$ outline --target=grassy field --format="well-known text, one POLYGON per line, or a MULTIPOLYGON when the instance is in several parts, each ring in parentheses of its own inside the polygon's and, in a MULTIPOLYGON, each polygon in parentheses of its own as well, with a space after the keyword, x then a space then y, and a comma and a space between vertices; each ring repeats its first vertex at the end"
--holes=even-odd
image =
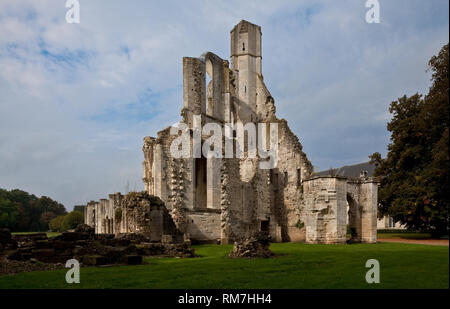
POLYGON ((196 253, 202 257, 188 259, 166 258, 148 258, 147 265, 81 268, 81 283, 77 285, 68 285, 65 281, 65 270, 26 273, 0 277, 0 288, 179 288, 259 288, 263 289, 292 288, 360 288, 364 289, 383 288, 449 288, 449 247, 388 243, 344 245, 311 245, 295 243, 271 244, 271 249, 279 256, 269 259, 234 259, 226 258, 233 246, 227 245, 208 245, 196 246, 196 253), (376 259, 380 262, 381 276, 381 283, 368 285, 365 280, 366 269, 365 264, 368 259, 376 259))
MULTIPOLYGON (((10 234, 15 235, 28 235, 33 234, 40 233, 42 232, 14 232, 10 234)), ((46 232, 48 238, 49 237, 55 237, 61 235, 61 233, 57 232, 46 232)))
POLYGON ((393 231, 391 232, 381 232, 383 233, 378 232, 377 234, 377 238, 380 239, 394 238, 395 239, 415 239, 419 240, 428 239, 432 238, 430 233, 412 232, 397 232, 393 231))

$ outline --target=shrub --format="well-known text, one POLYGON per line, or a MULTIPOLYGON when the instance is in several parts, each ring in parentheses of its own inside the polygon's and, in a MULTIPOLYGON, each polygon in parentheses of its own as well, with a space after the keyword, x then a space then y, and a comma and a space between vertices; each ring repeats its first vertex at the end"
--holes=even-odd
POLYGON ((302 229, 304 227, 304 223, 299 219, 296 224, 295 226, 299 229, 302 229))
POLYGON ((65 216, 63 221, 62 224, 62 229, 65 230, 73 229, 79 225, 80 224, 84 223, 84 217, 82 213, 78 211, 72 211, 67 215, 65 216))

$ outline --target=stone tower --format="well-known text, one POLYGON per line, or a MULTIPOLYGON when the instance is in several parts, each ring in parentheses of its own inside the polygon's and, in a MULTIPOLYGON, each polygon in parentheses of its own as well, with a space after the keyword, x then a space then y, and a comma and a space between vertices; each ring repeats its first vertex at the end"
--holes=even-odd
MULTIPOLYGON (((262 35, 260 26, 248 22, 248 21, 243 20, 231 30, 231 67, 233 71, 237 73, 237 78, 238 82, 237 89, 237 96, 240 101, 248 106, 251 110, 256 111, 256 104, 257 82, 258 76, 262 75, 261 37, 262 35)), ((254 121, 256 117, 250 113, 250 115, 246 115, 248 119, 242 119, 243 121, 252 122, 254 121)))

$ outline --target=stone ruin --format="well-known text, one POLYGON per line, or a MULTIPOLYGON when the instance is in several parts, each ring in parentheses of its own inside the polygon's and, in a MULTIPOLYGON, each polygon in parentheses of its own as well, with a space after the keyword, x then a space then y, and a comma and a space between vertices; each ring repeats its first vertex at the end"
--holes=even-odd
POLYGON ((184 242, 183 235, 176 226, 164 203, 159 197, 150 195, 146 192, 132 192, 125 195, 119 193, 111 194, 109 200, 103 199, 98 203, 94 202, 90 202, 84 209, 85 224, 93 228, 96 234, 112 234, 116 235, 132 233, 145 235, 153 242, 184 242))
MULTIPOLYGON (((225 124, 274 123, 278 124, 278 161, 276 167, 271 169, 260 169, 258 165, 266 160, 260 157, 250 158, 247 148, 241 149, 244 156, 237 156, 235 151, 232 158, 199 157, 173 158, 169 147, 177 136, 170 134, 171 126, 159 131, 156 137, 144 137, 143 179, 146 192, 151 196, 159 197, 163 203, 159 205, 150 202, 150 211, 141 211, 141 207, 147 207, 149 200, 126 202, 129 198, 118 193, 96 202, 90 202, 85 209, 86 224, 94 227, 97 234, 112 234, 144 232, 153 240, 158 241, 172 237, 198 243, 232 243, 242 237, 260 231, 268 233, 273 241, 279 242, 292 241, 329 244, 346 243, 347 224, 352 232, 351 242, 376 243, 377 197, 377 180, 364 174, 355 179, 338 176, 316 176, 298 138, 289 128, 287 121, 276 116, 275 101, 265 84, 262 72, 262 27, 243 20, 231 30, 231 63, 209 51, 198 57, 183 57, 183 100, 181 112, 181 122, 187 125, 190 135, 194 134, 194 120, 200 116, 202 126, 209 123, 225 124)), ((212 136, 199 134, 202 144, 212 136)))
POLYGON ((48 238, 46 233, 41 233, 18 235, 11 235, 8 229, 0 229, 0 264, 5 267, 16 265, 14 261, 24 262, 18 266, 29 268, 26 263, 36 264, 38 262, 63 267, 68 259, 76 259, 83 265, 100 265, 121 264, 130 265, 141 264, 144 257, 151 256, 174 257, 194 257, 194 250, 185 243, 174 243, 168 240, 166 243, 152 242, 150 238, 144 234, 121 234, 116 236, 112 234, 95 234, 94 229, 86 225, 80 225, 72 232, 64 232, 59 236, 48 238))

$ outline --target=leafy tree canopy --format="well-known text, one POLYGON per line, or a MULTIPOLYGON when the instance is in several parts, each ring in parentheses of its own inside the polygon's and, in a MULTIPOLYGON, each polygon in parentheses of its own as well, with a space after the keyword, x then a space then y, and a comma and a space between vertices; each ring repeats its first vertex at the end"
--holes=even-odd
POLYGON ((64 215, 67 213, 65 207, 59 203, 46 196, 38 197, 21 190, 16 189, 10 191, 0 188, 0 227, 6 227, 14 231, 26 232, 31 231, 47 231, 49 228, 49 222, 57 216, 64 215))
POLYGON ((389 111, 392 115, 392 119, 386 127, 392 133, 387 156, 384 160, 378 152, 370 156, 372 163, 376 164, 375 176, 381 176, 381 183, 379 191, 380 215, 389 215, 409 228, 419 230, 431 230, 436 236, 448 233, 449 215, 449 87, 448 75, 449 55, 449 45, 447 44, 440 51, 438 55, 432 57, 428 64, 432 74, 432 84, 426 97, 416 94, 410 97, 404 96, 391 103, 389 111))

